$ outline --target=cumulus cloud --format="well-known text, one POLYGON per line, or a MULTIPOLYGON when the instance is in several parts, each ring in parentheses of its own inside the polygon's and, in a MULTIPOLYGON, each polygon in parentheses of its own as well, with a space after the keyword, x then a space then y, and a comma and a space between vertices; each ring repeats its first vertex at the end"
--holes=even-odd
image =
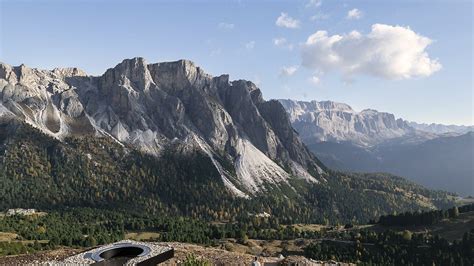
POLYGON ((348 19, 358 19, 362 18, 363 14, 359 9, 355 8, 350 10, 349 10, 346 17, 348 19))
POLYGON ((233 30, 235 26, 235 25, 231 23, 221 22, 218 24, 218 28, 222 30, 233 30))
POLYGON ((280 37, 282 38, 274 38, 273 40, 273 44, 278 47, 286 48, 290 50, 294 49, 293 48, 293 44, 289 43, 286 38, 280 37))
POLYGON ((299 28, 300 26, 300 21, 291 17, 286 13, 282 12, 278 18, 277 19, 275 23, 277 26, 282 27, 293 29, 299 28))
POLYGON ((252 50, 255 46, 255 41, 250 41, 246 43, 245 44, 245 48, 248 50, 252 50))
POLYGON ((333 70, 341 72, 344 79, 350 80, 354 75, 363 74, 389 79, 406 79, 414 77, 426 77, 441 69, 441 65, 437 59, 431 59, 425 49, 431 44, 432 40, 416 33, 408 27, 375 24, 371 27, 371 32, 365 35, 355 31, 342 35, 330 35, 325 31, 318 31, 309 36, 302 49, 302 65, 311 69, 325 72, 333 70))
POLYGON ((280 76, 282 77, 286 77, 294 75, 298 69, 298 66, 295 65, 295 66, 282 67, 280 71, 280 76))

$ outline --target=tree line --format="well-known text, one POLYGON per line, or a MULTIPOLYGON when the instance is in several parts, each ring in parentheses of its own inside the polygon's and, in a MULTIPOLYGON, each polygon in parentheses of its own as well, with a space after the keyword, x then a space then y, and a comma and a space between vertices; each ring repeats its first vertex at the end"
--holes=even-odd
POLYGON ((418 212, 406 212, 396 215, 384 215, 380 217, 378 223, 382 225, 389 226, 408 226, 431 225, 437 223, 444 219, 457 217, 461 213, 472 211, 474 211, 474 204, 470 204, 459 207, 456 206, 448 209, 442 210, 437 210, 418 212))

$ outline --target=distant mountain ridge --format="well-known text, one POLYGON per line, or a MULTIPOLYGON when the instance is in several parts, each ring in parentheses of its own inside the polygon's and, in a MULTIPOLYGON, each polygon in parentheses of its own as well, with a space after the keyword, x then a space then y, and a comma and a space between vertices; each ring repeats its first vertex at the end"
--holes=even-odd
POLYGON ((474 195, 474 170, 472 166, 474 149, 473 126, 461 126, 430 124, 419 124, 412 122, 408 122, 391 114, 372 110, 355 111, 347 104, 325 101, 321 102, 313 101, 309 102, 288 100, 279 100, 286 109, 294 127, 308 147, 330 168, 348 171, 369 172, 386 172, 404 176, 431 188, 442 189, 466 195, 474 195))
POLYGON ((359 112, 355 111, 348 104, 329 101, 299 101, 287 99, 278 99, 288 112, 291 122, 306 144, 324 141, 342 142, 348 141, 361 146, 373 146, 388 141, 419 142, 435 138, 444 134, 451 133, 457 135, 466 133, 470 131, 474 131, 474 126, 465 126, 434 124, 421 124, 414 122, 410 122, 401 118, 396 118, 393 114, 370 109, 366 109, 359 112))
POLYGON ((303 141, 307 144, 323 141, 333 141, 338 142, 349 141, 355 144, 363 146, 372 146, 381 143, 385 141, 409 136, 415 138, 421 135, 428 139, 432 137, 432 134, 424 133, 419 132, 402 119, 396 119, 393 114, 368 109, 358 112, 354 110, 347 104, 328 101, 312 101, 310 102, 279 99, 287 111, 294 127, 299 133, 303 141))
POLYGON ((427 132, 436 134, 455 133, 464 134, 474 130, 474 126, 456 125, 448 125, 432 123, 430 124, 424 123, 408 122, 409 125, 415 129, 427 132))

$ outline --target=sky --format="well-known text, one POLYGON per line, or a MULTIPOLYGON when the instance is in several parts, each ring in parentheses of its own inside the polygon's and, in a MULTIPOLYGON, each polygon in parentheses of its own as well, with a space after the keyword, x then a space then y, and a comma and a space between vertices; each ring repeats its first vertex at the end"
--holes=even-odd
POLYGON ((471 0, 421 1, 409 0, 385 1, 376 0, 354 1, 321 0, 283 1, 153 1, 137 0, 133 1, 77 0, 62 1, 44 0, 0 0, 0 61, 12 65, 23 65, 50 70, 56 67, 78 67, 93 75, 100 75, 126 58, 143 57, 150 63, 188 59, 194 62, 212 75, 229 74, 231 79, 249 79, 259 86, 265 99, 329 100, 347 103, 359 111, 369 108, 392 113, 397 117, 415 122, 474 125, 473 90, 473 5, 471 0))

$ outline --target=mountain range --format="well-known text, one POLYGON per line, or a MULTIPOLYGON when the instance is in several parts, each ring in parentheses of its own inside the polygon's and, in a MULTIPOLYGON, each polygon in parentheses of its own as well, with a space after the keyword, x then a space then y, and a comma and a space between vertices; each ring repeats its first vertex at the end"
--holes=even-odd
MULTIPOLYGON (((78 68, 59 68, 47 70, 0 64, 0 148, 2 193, 1 208, 16 207, 60 208, 70 206, 98 206, 120 208, 140 208, 152 212, 163 212, 210 218, 230 219, 264 210, 283 219, 305 221, 368 219, 390 211, 431 208, 450 204, 450 197, 447 193, 431 191, 398 177, 382 174, 352 174, 333 171, 320 162, 303 143, 291 123, 292 115, 288 116, 283 105, 277 100, 264 101, 260 90, 252 82, 243 80, 230 81, 228 75, 213 77, 189 60, 149 64, 141 57, 125 60, 99 76, 90 76, 78 68)), ((399 135, 409 128, 406 123, 391 125, 400 129, 399 135)))
POLYGON ((428 187, 447 190, 464 195, 474 195, 474 189, 473 179, 474 175, 473 163, 474 140, 471 126, 463 126, 432 124, 419 124, 397 118, 392 114, 368 109, 358 112, 354 110, 347 104, 328 101, 319 102, 315 101, 310 102, 289 100, 280 100, 287 111, 294 127, 308 147, 330 168, 348 171, 373 172, 387 172, 407 177, 428 187))
POLYGON ((24 67, 12 68, 6 65, 1 66, 4 78, 2 92, 4 113, 17 116, 51 136, 60 139, 70 136, 88 134, 98 136, 108 136, 121 143, 127 143, 147 153, 158 155, 170 145, 197 148, 209 154, 223 154, 224 158, 236 163, 236 177, 230 176, 218 161, 214 162, 225 184, 238 195, 246 196, 262 189, 265 183, 287 182, 291 174, 317 183, 323 170, 314 157, 302 144, 294 132, 283 108, 277 101, 264 101, 260 91, 253 83, 241 80, 230 82, 228 76, 211 77, 191 62, 184 60, 169 63, 147 64, 142 57, 124 61, 98 78, 86 76, 83 71, 76 69, 56 69, 50 72, 24 67), (241 191, 234 183, 245 186, 241 191), (307 171, 314 171, 312 176, 307 171))

